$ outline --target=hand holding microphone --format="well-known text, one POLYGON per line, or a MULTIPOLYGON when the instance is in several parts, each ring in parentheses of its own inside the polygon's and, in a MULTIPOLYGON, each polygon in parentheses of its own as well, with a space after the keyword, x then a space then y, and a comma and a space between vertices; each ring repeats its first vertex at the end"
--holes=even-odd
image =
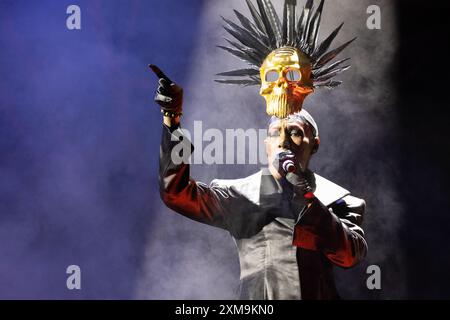
POLYGON ((300 164, 296 159, 294 154, 288 150, 286 151, 281 151, 276 154, 273 165, 278 171, 281 175, 285 177, 288 182, 293 186, 294 193, 303 197, 306 199, 310 200, 314 198, 314 195, 310 186, 304 174, 300 164))

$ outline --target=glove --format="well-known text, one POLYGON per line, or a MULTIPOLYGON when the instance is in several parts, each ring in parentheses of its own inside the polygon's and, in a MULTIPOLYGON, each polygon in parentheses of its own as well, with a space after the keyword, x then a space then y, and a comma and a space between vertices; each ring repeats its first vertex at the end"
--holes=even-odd
POLYGON ((273 162, 273 166, 277 169, 281 176, 285 177, 288 183, 292 184, 293 191, 296 195, 306 199, 314 199, 314 194, 312 193, 312 189, 308 182, 302 169, 300 163, 295 159, 295 155, 290 151, 282 151, 276 155, 275 159, 273 162))
POLYGON ((314 197, 313 192, 312 194, 312 189, 303 173, 301 171, 298 173, 288 172, 285 177, 287 181, 291 184, 293 188, 293 192, 297 195, 307 199, 310 199, 314 197))
POLYGON ((183 89, 179 86, 170 80, 158 67, 154 65, 149 65, 149 66, 159 79, 159 84, 154 100, 160 107, 163 114, 172 118, 182 115, 183 89))

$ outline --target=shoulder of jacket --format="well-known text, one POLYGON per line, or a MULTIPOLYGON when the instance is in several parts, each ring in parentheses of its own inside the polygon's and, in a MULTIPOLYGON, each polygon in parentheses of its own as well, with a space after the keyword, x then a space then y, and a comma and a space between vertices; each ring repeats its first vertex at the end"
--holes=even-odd
POLYGON ((342 187, 324 178, 317 174, 314 174, 316 179, 316 190, 314 193, 315 195, 324 205, 329 206, 339 200, 345 201, 345 205, 354 212, 362 214, 365 210, 366 204, 365 200, 352 195, 349 191, 342 187))
POLYGON ((326 207, 330 205, 338 200, 350 195, 349 191, 333 182, 330 181, 315 173, 314 172, 316 187, 314 194, 326 207))
POLYGON ((261 177, 261 173, 260 171, 248 176, 243 178, 235 179, 215 179, 211 181, 211 186, 228 187, 232 187, 230 186, 236 187, 245 186, 243 185, 253 184, 259 180, 260 182, 261 177))
POLYGON ((211 182, 210 187, 219 187, 232 188, 241 194, 246 197, 251 201, 258 204, 259 198, 259 191, 261 183, 261 179, 262 171, 257 172, 244 178, 236 179, 215 179, 211 182))
POLYGON ((344 200, 346 205, 351 211, 359 214, 363 214, 364 213, 366 208, 366 204, 365 200, 354 196, 350 194, 341 199, 344 200))

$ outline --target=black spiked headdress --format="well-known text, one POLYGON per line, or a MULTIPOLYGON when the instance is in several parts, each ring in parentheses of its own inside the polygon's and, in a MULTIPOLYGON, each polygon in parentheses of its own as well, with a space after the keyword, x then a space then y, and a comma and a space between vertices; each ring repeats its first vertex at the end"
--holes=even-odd
POLYGON ((270 0, 256 0, 258 10, 250 0, 245 0, 252 16, 251 20, 238 11, 234 10, 240 25, 222 17, 226 24, 223 28, 239 42, 226 39, 230 46, 218 46, 222 49, 248 63, 250 68, 234 70, 217 74, 218 76, 237 77, 234 79, 214 80, 220 83, 244 85, 244 86, 257 85, 261 83, 259 68, 270 53, 280 47, 289 46, 296 48, 308 56, 312 64, 312 73, 311 78, 315 88, 323 87, 334 88, 343 82, 331 80, 334 76, 348 69, 350 65, 342 66, 348 59, 343 59, 328 65, 334 58, 352 42, 357 38, 355 38, 330 51, 328 49, 342 27, 343 23, 338 26, 329 36, 318 44, 318 38, 324 0, 321 0, 316 10, 313 9, 313 0, 307 0, 298 20, 296 22, 296 12, 297 0, 285 0, 282 24, 270 0))

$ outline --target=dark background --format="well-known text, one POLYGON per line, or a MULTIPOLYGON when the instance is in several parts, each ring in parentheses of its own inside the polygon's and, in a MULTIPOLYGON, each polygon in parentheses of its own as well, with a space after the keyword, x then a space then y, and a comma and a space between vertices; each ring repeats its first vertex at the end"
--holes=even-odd
POLYGON ((407 206, 407 213, 401 229, 401 237, 406 256, 405 272, 408 276, 408 298, 434 299, 439 298, 450 298, 450 257, 449 253, 450 215, 450 188, 449 184, 450 160, 449 126, 448 77, 450 73, 450 65, 448 61, 448 53, 450 49, 450 6, 449 2, 419 1, 398 1, 398 20, 400 49, 397 58, 398 67, 396 73, 399 108, 394 111, 398 113, 399 129, 392 144, 387 142, 385 146, 399 151, 400 176, 398 182, 398 187, 401 192, 402 200, 407 206))
MULTIPOLYGON (((203 226, 194 227, 173 214, 166 223, 159 222, 168 212, 161 212, 156 176, 161 125, 160 115, 151 102, 155 80, 145 67, 150 62, 161 61, 165 71, 180 83, 185 83, 192 69, 191 60, 198 46, 198 34, 205 1, 77 1, 82 10, 82 32, 70 32, 65 27, 67 1, 22 1, 0 1, 0 298, 100 299, 165 298, 201 297, 180 283, 162 286, 170 282, 178 260, 192 252, 181 244, 205 240, 211 236, 202 234, 203 226), (66 290, 66 266, 77 263, 82 269, 82 291, 66 290), (178 253, 161 249, 155 244, 155 239, 166 241, 163 234, 172 238, 178 253), (149 295, 138 293, 143 281, 150 282, 149 295), (182 234, 169 228, 175 224, 181 226, 182 234), (154 261, 155 269, 146 267, 146 260, 154 261)), ((343 168, 345 173, 369 169, 389 157, 389 180, 394 183, 404 213, 395 229, 378 220, 368 219, 369 255, 367 261, 339 281, 341 287, 352 281, 359 283, 355 290, 342 288, 345 297, 374 299, 393 298, 450 298, 450 258, 448 249, 450 229, 448 130, 447 102, 449 65, 450 5, 444 1, 395 1, 399 44, 393 67, 386 75, 394 84, 395 95, 389 115, 372 114, 374 122, 387 117, 394 119, 393 126, 375 143, 368 143, 360 162, 351 162, 343 168), (383 290, 374 292, 365 290, 365 266, 380 262, 380 254, 370 256, 372 252, 387 252, 381 264, 383 275, 383 290), (394 250, 388 250, 392 234, 385 230, 395 230, 399 241, 394 250)), ((374 212, 384 210, 383 194, 372 195, 361 187, 362 192, 374 212)), ((192 277, 220 286, 230 279, 200 272, 192 277)), ((211 270, 215 267, 216 249, 207 242, 199 247, 210 256, 211 270)), ((230 247, 224 251, 234 259, 230 247)), ((359 186, 351 179, 347 183, 351 186, 359 186)), ((227 293, 211 297, 229 297, 227 293)), ((235 265, 230 274, 236 277, 235 265)))

